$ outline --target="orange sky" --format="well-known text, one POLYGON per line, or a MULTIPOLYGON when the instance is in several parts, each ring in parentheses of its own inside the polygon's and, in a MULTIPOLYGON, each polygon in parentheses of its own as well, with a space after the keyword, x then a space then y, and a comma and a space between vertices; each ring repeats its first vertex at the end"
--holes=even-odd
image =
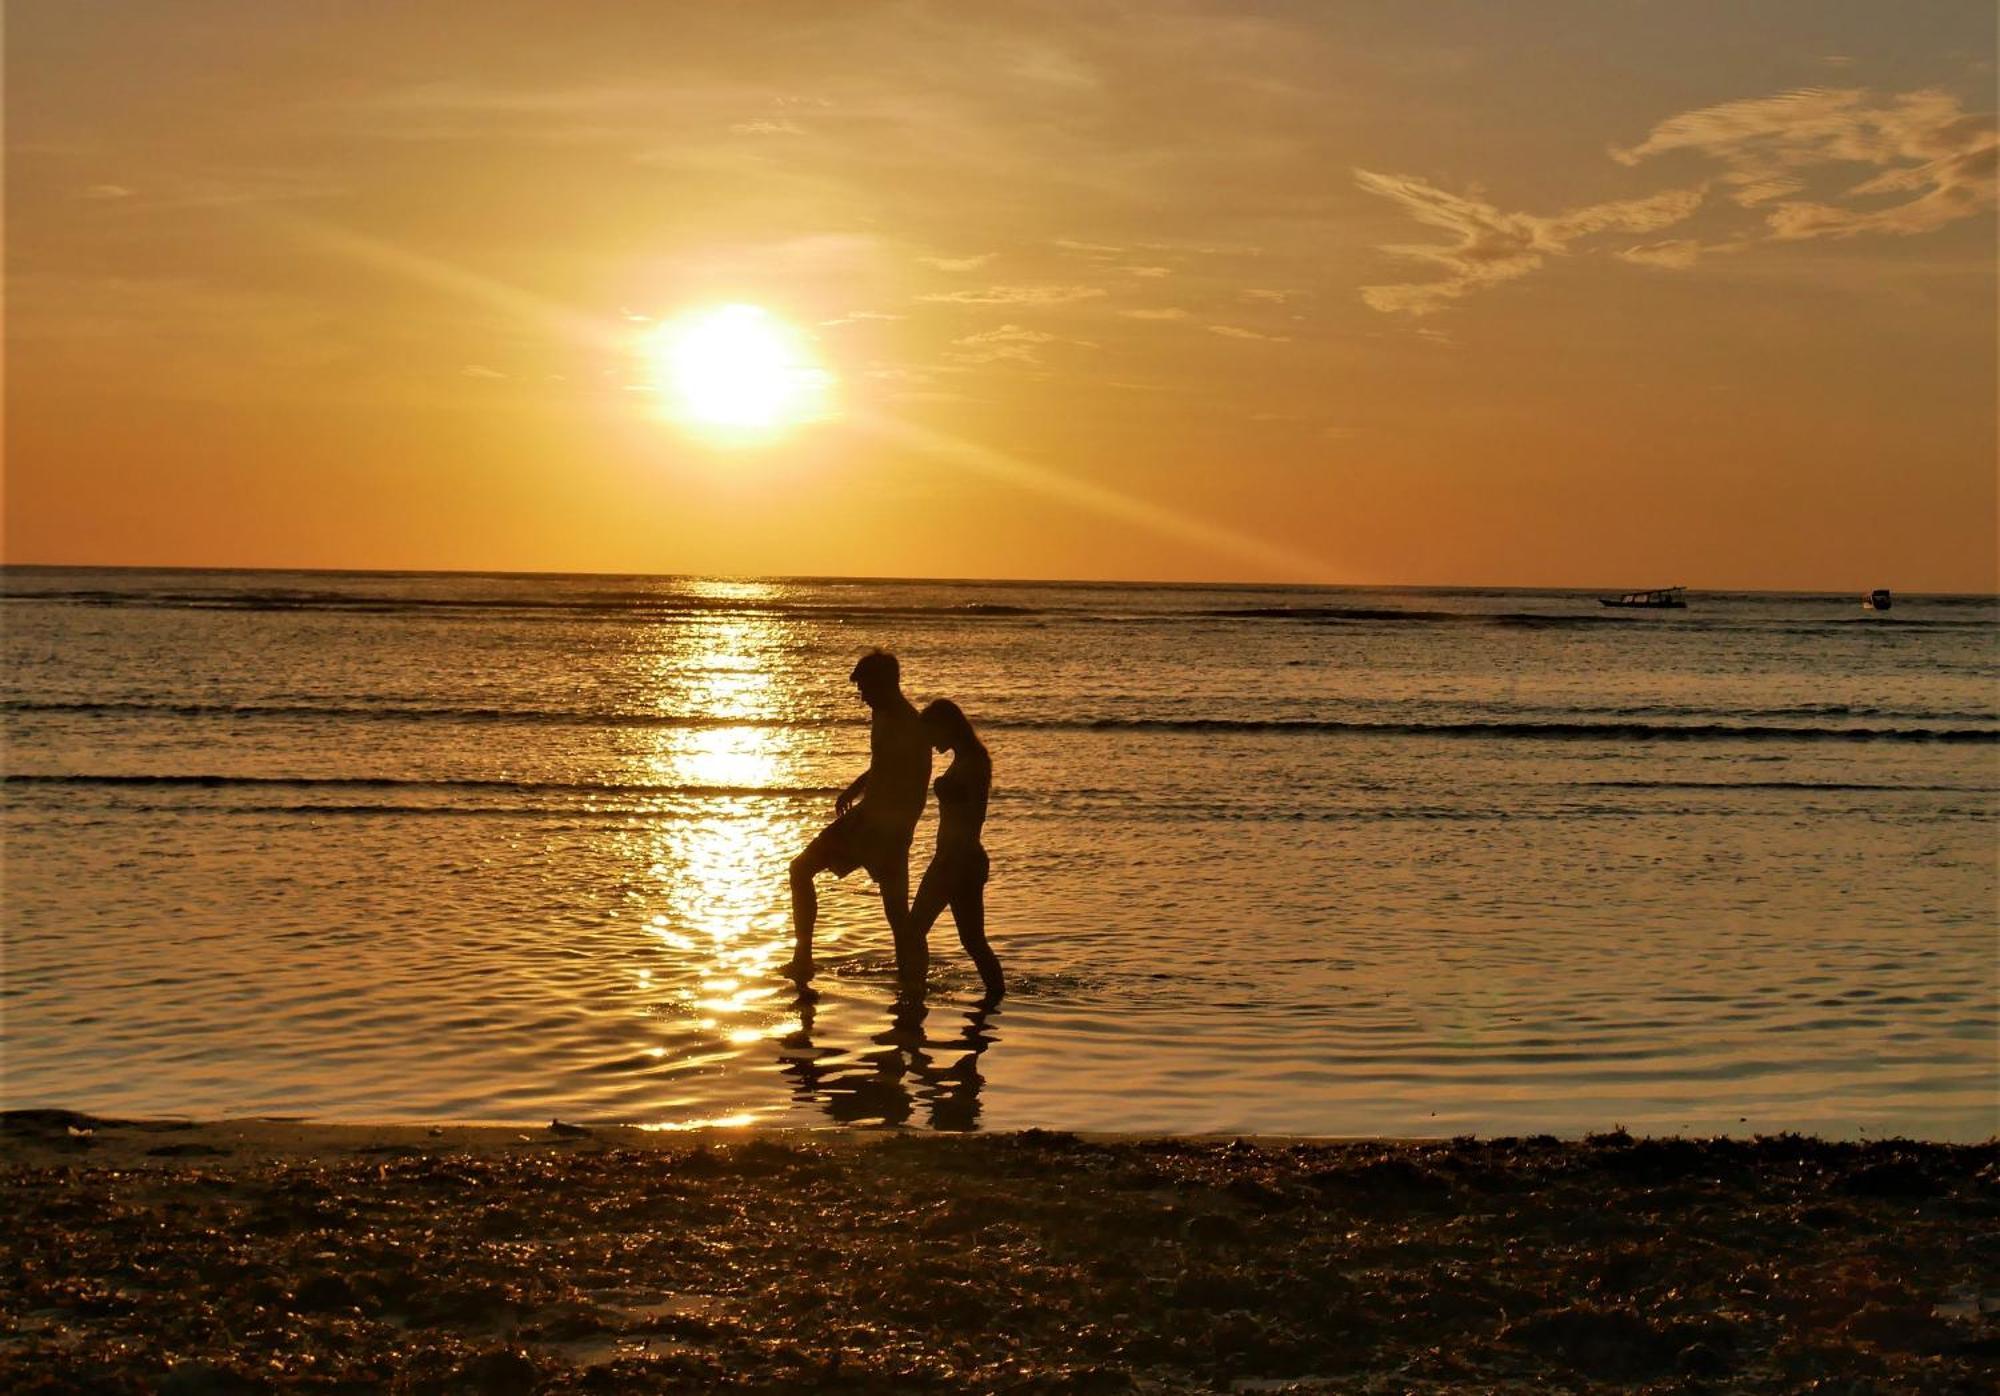
POLYGON ((1157 4, 419 4, 355 6, 18 0, 8 7, 6 559, 10 562, 1506 584, 1992 590, 1996 583, 1994 8, 1987 3, 1157 4), (669 421, 639 343, 656 320, 733 301, 798 325, 833 382, 837 413, 750 448, 705 443, 669 421))

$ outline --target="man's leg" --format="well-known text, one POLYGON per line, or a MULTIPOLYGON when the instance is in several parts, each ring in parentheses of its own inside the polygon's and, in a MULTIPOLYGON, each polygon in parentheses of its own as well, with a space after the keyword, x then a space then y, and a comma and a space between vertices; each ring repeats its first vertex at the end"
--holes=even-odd
POLYGON ((802 980, 811 978, 813 965, 812 954, 813 934, 816 921, 817 903, 813 878, 827 866, 815 842, 793 860, 790 866, 790 880, 795 932, 795 954, 785 972, 802 980))
POLYGON ((898 857, 876 872, 885 914, 889 922, 896 951, 898 977, 905 993, 920 992, 927 976, 928 961, 925 935, 912 924, 909 905, 908 871, 906 857, 898 857))

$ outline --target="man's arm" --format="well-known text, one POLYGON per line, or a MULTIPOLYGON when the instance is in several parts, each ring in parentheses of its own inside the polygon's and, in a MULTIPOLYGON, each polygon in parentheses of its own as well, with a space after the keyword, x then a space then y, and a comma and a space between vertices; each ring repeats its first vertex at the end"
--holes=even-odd
POLYGON ((868 783, 870 772, 864 770, 836 799, 836 816, 845 815, 864 791, 868 783))

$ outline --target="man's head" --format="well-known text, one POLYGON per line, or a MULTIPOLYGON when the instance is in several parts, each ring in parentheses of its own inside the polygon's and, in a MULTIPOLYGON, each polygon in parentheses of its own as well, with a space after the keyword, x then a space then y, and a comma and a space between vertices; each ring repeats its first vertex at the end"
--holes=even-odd
POLYGON ((900 693, 900 665, 893 654, 876 648, 860 658, 849 676, 859 690, 864 701, 872 708, 900 693))

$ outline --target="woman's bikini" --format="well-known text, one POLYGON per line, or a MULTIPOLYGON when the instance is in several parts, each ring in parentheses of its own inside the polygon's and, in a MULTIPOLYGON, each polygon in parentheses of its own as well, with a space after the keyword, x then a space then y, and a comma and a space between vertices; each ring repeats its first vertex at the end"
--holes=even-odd
POLYGON ((984 810, 975 810, 973 783, 958 770, 955 763, 932 784, 939 806, 939 824, 937 856, 951 858, 954 863, 965 866, 970 877, 983 884, 988 874, 988 859, 979 839, 984 810))

